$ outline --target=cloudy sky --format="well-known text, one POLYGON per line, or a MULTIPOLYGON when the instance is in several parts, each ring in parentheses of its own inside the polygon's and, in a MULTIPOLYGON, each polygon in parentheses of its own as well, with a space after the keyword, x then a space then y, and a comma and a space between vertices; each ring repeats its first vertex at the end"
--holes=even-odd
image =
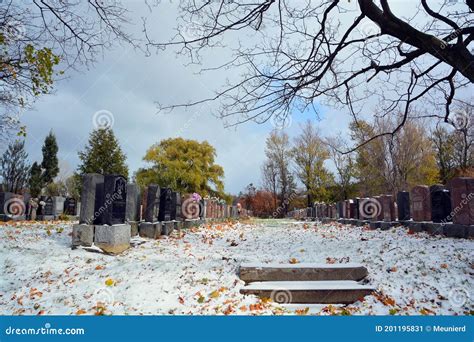
MULTIPOLYGON (((50 128, 56 134, 59 146, 59 157, 63 166, 63 173, 72 173, 78 163, 77 151, 83 149, 94 124, 94 115, 98 112, 111 112, 113 119, 113 128, 127 157, 128 166, 132 173, 144 165, 142 159, 148 147, 162 139, 179 136, 200 141, 206 140, 217 149, 217 163, 224 167, 226 191, 236 194, 249 183, 260 183, 260 167, 264 159, 265 139, 273 128, 271 122, 261 125, 250 123, 231 128, 224 128, 224 122, 210 114, 218 107, 218 103, 213 103, 189 110, 177 110, 169 114, 158 113, 156 101, 167 104, 180 103, 201 98, 220 88, 226 78, 233 79, 237 74, 227 73, 196 75, 197 69, 185 66, 187 60, 178 56, 172 51, 160 51, 148 57, 128 46, 119 46, 108 52, 90 69, 68 74, 69 78, 57 84, 55 94, 43 97, 35 104, 35 109, 24 114, 23 121, 27 128, 27 148, 31 161, 41 161, 41 145, 50 128)), ((140 35, 140 17, 146 14, 151 31, 158 40, 166 40, 172 36, 176 13, 173 4, 164 3, 162 7, 150 13, 137 1, 124 1, 125 6, 131 9, 130 17, 135 24, 130 29, 140 35)), ((291 125, 286 129, 293 137, 298 131, 299 124, 310 118, 316 123, 324 136, 346 130, 349 118, 345 113, 321 106, 319 117, 314 113, 296 114, 292 116, 291 125)), ((225 60, 226 49, 213 51, 204 58, 208 65, 216 65, 225 60)))

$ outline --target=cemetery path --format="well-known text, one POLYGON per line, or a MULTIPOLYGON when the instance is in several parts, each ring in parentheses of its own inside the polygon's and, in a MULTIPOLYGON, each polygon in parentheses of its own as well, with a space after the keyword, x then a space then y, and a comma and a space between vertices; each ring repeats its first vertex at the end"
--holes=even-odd
POLYGON ((473 314, 474 240, 435 237, 424 234, 408 234, 404 228, 395 228, 388 231, 373 230, 336 224, 319 224, 280 220, 262 220, 248 223, 206 225, 156 240, 148 240, 118 256, 111 256, 70 248, 72 224, 65 222, 33 223, 4 223, 0 228, 0 258, 3 262, 0 280, 0 314, 146 314, 413 314, 473 314), (237 277, 238 265, 249 262, 278 263, 361 263, 369 269, 367 284, 377 288, 377 292, 351 305, 281 305, 238 293, 245 283, 237 277))

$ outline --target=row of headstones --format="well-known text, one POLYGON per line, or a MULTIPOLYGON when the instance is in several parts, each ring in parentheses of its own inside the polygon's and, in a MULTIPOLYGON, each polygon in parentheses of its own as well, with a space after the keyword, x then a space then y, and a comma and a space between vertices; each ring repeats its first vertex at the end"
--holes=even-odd
POLYGON ((202 223, 206 219, 222 219, 244 215, 237 206, 229 206, 217 200, 209 199, 197 199, 192 196, 182 199, 181 194, 169 188, 161 188, 157 185, 152 184, 147 187, 143 205, 140 190, 137 184, 127 183, 126 178, 120 175, 85 174, 83 178, 83 184, 81 196, 81 209, 79 219, 79 224, 73 227, 72 247, 96 245, 104 251, 113 254, 118 254, 129 247, 131 236, 139 235, 143 237, 156 238, 162 235, 169 235, 173 230, 202 223))
POLYGON ((0 221, 17 220, 51 220, 59 218, 60 215, 77 216, 80 208, 80 203, 75 198, 71 198, 59 196, 41 196, 38 198, 31 198, 30 194, 21 195, 10 192, 0 192, 0 221))
POLYGON ((442 234, 455 237, 474 237, 474 178, 466 177, 458 177, 451 180, 447 186, 439 185, 434 185, 430 187, 422 185, 416 186, 409 192, 403 191, 397 193, 396 200, 390 195, 375 196, 370 198, 357 198, 339 202, 335 204, 315 203, 314 207, 294 211, 291 216, 299 218, 315 218, 324 221, 339 219, 344 223, 350 223, 358 225, 369 224, 371 228, 378 228, 387 229, 395 225, 400 224, 407 226, 414 232, 426 231, 435 234, 442 234))

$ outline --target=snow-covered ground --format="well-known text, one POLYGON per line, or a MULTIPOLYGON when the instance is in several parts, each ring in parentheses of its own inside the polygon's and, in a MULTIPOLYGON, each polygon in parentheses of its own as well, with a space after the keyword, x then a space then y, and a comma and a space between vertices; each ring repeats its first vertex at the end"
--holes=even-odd
POLYGON ((432 237, 425 234, 409 234, 402 228, 383 231, 333 224, 321 224, 276 220, 248 223, 206 225, 156 240, 148 240, 117 257, 70 248, 72 224, 65 222, 4 224, 0 226, 0 258, 1 262, 0 293, 0 314, 53 314, 58 315, 81 314, 242 314, 404 314, 441 314, 446 315, 473 314, 474 276, 474 240, 432 237), (237 276, 238 266, 244 262, 286 263, 290 262, 337 263, 357 262, 366 265, 369 271, 368 284, 378 289, 376 293, 349 306, 313 305, 307 309, 305 305, 280 305, 252 296, 240 295, 239 290, 245 285, 237 276))

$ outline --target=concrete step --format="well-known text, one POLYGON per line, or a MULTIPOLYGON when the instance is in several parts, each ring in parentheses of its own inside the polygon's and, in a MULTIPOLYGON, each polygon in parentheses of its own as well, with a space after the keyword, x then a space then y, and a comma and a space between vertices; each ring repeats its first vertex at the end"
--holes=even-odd
POLYGON ((370 286, 360 284, 354 281, 269 281, 267 282, 255 282, 248 285, 241 289, 240 293, 248 295, 256 295, 262 298, 269 298, 275 302, 285 304, 295 303, 318 304, 351 304, 376 290, 370 286))
POLYGON ((242 280, 248 283, 258 281, 313 281, 346 280, 360 280, 366 277, 368 273, 367 269, 363 265, 354 263, 338 264, 320 264, 310 263, 288 264, 267 264, 249 263, 240 265, 239 275, 242 280))

